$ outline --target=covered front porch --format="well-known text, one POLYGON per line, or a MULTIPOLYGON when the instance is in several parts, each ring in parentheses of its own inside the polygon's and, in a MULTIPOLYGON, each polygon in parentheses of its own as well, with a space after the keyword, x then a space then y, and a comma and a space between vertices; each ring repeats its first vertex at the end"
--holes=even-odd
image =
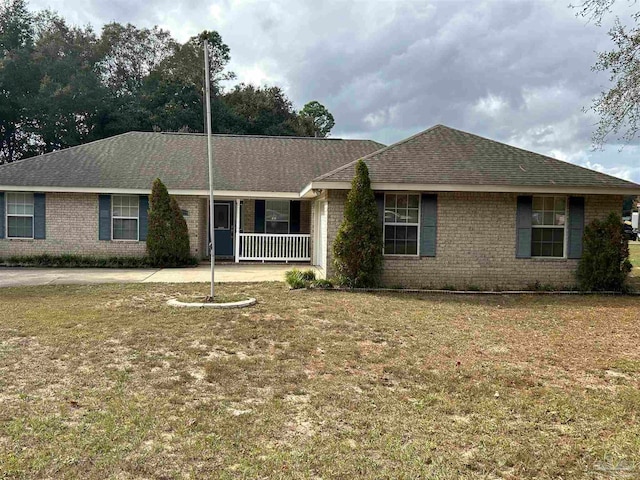
MULTIPOLYGON (((310 263, 312 256, 311 225, 311 201, 282 198, 216 198, 214 208, 214 243, 216 261, 241 262, 271 262, 286 263, 293 262, 310 263)), ((208 239, 208 247, 202 250, 211 253, 209 222, 209 202, 207 201, 207 216, 205 222, 207 234, 202 236, 208 239)))

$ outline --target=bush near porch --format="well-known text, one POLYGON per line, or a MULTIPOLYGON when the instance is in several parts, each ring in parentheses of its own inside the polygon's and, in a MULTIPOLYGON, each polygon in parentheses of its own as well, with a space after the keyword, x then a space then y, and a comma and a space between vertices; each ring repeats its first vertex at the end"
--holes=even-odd
POLYGON ((307 291, 290 294, 282 283, 244 285, 226 284, 219 287, 221 295, 253 294, 260 303, 252 309, 230 311, 182 310, 166 307, 165 300, 177 294, 205 294, 207 285, 132 285, 70 286, 2 289, 0 304, 3 320, 0 324, 0 472, 9 478, 136 478, 162 475, 166 478, 311 478, 598 478, 618 467, 637 477, 640 460, 640 368, 638 303, 636 297, 582 296, 445 296, 307 291))

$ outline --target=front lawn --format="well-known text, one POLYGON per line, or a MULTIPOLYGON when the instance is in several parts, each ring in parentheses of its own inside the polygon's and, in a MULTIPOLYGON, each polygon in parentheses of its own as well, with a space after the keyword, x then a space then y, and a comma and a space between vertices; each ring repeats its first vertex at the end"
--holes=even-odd
POLYGON ((251 309, 226 311, 172 309, 164 304, 168 296, 205 294, 207 285, 131 285, 37 287, 0 289, 0 478, 326 478, 613 478, 637 478, 640 474, 640 312, 638 297, 588 296, 477 296, 339 293, 316 291, 288 292, 282 284, 226 285, 219 289, 224 295, 253 294, 261 302, 251 309))

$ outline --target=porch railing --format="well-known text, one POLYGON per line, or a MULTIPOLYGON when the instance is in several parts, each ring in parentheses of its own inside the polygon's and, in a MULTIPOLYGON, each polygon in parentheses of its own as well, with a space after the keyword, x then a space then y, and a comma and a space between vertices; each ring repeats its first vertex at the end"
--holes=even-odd
POLYGON ((252 233, 239 233, 239 251, 238 260, 279 261, 310 261, 310 234, 274 234, 252 233))

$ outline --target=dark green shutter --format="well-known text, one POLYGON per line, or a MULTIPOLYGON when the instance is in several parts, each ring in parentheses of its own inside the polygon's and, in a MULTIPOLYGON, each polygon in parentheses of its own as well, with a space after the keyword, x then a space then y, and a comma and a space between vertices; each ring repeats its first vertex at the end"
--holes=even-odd
POLYGON ((46 193, 34 193, 34 239, 46 239, 46 193))
POLYGON ((568 235, 568 258, 573 259, 578 259, 582 257, 583 243, 584 221, 584 197, 569 197, 569 213, 568 224, 569 230, 568 235))
POLYGON ((420 256, 436 257, 437 224, 437 195, 433 194, 423 194, 421 197, 420 247, 420 256))
POLYGON ((290 201, 290 233, 300 233, 300 209, 301 201, 290 201))
POLYGON ((148 232, 148 217, 149 201, 149 197, 145 195, 141 195, 139 198, 139 241, 146 241, 148 232))
POLYGON ((532 196, 518 196, 517 199, 516 226, 516 258, 531 258, 532 234, 532 196))
POLYGON ((106 241, 111 240, 111 195, 99 195, 99 240, 104 240, 106 241))
POLYGON ((384 206, 385 200, 385 194, 383 193, 375 193, 375 199, 377 207, 378 213, 378 222, 381 229, 383 228, 384 222, 384 218, 385 204, 384 206))
POLYGON ((255 233, 265 233, 265 200, 255 200, 255 214, 254 229, 255 233))
POLYGON ((5 227, 6 217, 5 212, 5 196, 4 192, 0 192, 0 239, 1 239, 5 238, 5 227))

